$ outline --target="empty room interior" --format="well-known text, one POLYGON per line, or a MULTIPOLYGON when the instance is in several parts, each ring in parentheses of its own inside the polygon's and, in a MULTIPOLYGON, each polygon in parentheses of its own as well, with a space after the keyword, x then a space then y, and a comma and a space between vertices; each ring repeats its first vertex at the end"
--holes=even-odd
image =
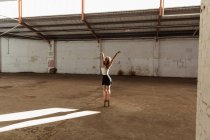
POLYGON ((0 140, 210 140, 210 23, 210 0, 205 0, 172 1, 168 0, 127 0, 121 1, 113 0, 11 0, 0 0, 0 124, 0 140))

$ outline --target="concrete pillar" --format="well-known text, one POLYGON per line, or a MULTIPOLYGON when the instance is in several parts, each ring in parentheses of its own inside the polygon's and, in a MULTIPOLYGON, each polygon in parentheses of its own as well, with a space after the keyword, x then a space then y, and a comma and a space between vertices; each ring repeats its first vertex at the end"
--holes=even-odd
POLYGON ((0 36, 0 72, 2 72, 2 38, 0 36))
POLYGON ((48 73, 56 73, 57 69, 56 70, 55 57, 55 41, 53 40, 51 41, 50 42, 49 47, 48 51, 49 49, 48 54, 48 73))
POLYGON ((159 61, 159 56, 160 44, 160 40, 159 39, 155 39, 155 44, 153 48, 153 76, 158 76, 159 61))
POLYGON ((198 78, 197 103, 196 130, 196 140, 210 140, 210 0, 202 0, 201 9, 200 29, 199 51, 198 78))

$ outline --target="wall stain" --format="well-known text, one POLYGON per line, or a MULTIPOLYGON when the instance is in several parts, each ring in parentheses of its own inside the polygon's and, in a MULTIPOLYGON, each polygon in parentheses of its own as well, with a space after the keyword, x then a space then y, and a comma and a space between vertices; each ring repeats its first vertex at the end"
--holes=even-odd
POLYGON ((136 72, 132 70, 130 70, 129 73, 129 75, 134 76, 136 76, 136 72))
POLYGON ((124 75, 124 72, 121 70, 119 70, 118 73, 119 76, 124 75))
POLYGON ((32 56, 30 61, 32 62, 36 62, 38 59, 38 57, 36 56, 32 56))
POLYGON ((129 72, 129 75, 134 76, 136 75, 136 73, 133 66, 132 66, 129 72))
POLYGON ((180 68, 185 68, 186 63, 185 60, 181 59, 177 61, 177 67, 180 68))

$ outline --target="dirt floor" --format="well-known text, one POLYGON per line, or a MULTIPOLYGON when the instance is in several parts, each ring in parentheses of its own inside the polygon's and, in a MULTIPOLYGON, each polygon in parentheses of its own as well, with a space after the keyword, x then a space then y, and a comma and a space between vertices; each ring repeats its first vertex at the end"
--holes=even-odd
MULTIPOLYGON (((19 112, 50 108, 61 108, 80 109, 77 111, 83 111, 87 110, 98 111, 101 113, 93 115, 40 125, 3 132, 0 133, 0 140, 195 140, 196 88, 196 79, 168 78, 137 77, 133 76, 113 76, 111 107, 103 107, 101 83, 101 77, 94 75, 59 75, 37 74, 0 74, 0 115, 19 112)), ((0 128, 17 123, 29 120, 31 119, 6 122, 0 122, 0 128)), ((68 114, 69 113, 58 113, 33 119, 52 117, 68 114)))

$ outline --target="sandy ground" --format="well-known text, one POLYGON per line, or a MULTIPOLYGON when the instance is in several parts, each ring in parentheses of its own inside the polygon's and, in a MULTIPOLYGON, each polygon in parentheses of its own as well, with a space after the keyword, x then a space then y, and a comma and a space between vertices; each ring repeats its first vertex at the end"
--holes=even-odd
MULTIPOLYGON (((78 111, 90 110, 97 111, 101 113, 93 115, 46 124, 39 125, 0 133, 0 140, 195 140, 196 90, 196 79, 168 78, 135 77, 133 76, 113 76, 113 81, 111 107, 103 107, 101 83, 101 77, 94 75, 59 75, 37 74, 25 74, 0 74, 0 115, 4 114, 50 108, 58 107, 79 109, 78 111)), ((29 120, 31 119, 6 122, 0 122, 0 127, 2 127, 29 120)), ((52 117, 68 114, 69 113, 59 113, 32 119, 52 117)))

